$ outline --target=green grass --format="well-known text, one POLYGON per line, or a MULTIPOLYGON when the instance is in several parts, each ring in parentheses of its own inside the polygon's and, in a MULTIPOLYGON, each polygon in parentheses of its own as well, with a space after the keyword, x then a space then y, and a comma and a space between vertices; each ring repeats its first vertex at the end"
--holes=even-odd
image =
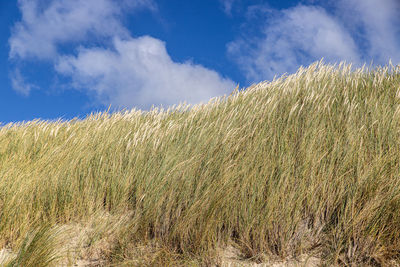
POLYGON ((325 65, 319 62, 292 75, 256 85, 227 97, 216 98, 206 104, 189 107, 183 105, 166 110, 136 111, 92 114, 83 120, 61 121, 36 121, 7 125, 0 128, 0 248, 7 247, 15 252, 9 266, 39 266, 56 265, 67 257, 84 258, 96 257, 105 265, 188 265, 195 266, 224 264, 216 250, 230 246, 237 248, 242 258, 257 262, 298 257, 303 254, 314 255, 327 265, 378 265, 400 264, 400 68, 392 66, 383 68, 351 70, 351 66, 344 64, 337 66, 325 65), (81 251, 56 254, 63 243, 65 247, 71 242, 71 236, 57 229, 71 228, 74 224, 90 230, 81 251))

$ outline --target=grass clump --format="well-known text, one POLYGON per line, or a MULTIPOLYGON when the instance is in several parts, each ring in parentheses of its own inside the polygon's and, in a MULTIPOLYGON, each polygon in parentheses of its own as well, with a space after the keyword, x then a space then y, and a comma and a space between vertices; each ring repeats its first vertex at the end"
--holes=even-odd
MULTIPOLYGON (((190 107, 180 106, 166 110, 155 109, 148 112, 134 110, 112 114, 104 113, 93 114, 82 120, 48 122, 39 120, 3 126, 0 131, 0 246, 22 251, 33 257, 43 254, 43 249, 28 250, 25 236, 44 224, 54 226, 77 224, 85 225, 95 216, 100 225, 108 224, 112 231, 90 231, 97 242, 89 242, 85 249, 92 246, 104 265, 225 265, 228 261, 217 252, 222 248, 233 247, 240 258, 258 262, 297 258, 303 255, 313 255, 321 259, 321 264, 348 265, 385 265, 399 263, 400 247, 400 68, 392 66, 383 68, 351 70, 351 65, 330 66, 320 62, 299 70, 296 74, 258 84, 230 96, 213 99, 209 103, 190 107), (112 219, 104 218, 123 218, 124 224, 112 219)), ((44 266, 52 262, 44 262, 36 266, 44 266)))
POLYGON ((28 267, 43 266, 50 266, 59 262, 63 257, 64 249, 62 245, 63 241, 62 235, 65 233, 60 229, 50 228, 52 227, 44 225, 39 228, 35 229, 35 231, 28 234, 23 240, 16 255, 9 255, 6 262, 5 260, 2 264, 7 267, 15 267, 24 266, 28 267))

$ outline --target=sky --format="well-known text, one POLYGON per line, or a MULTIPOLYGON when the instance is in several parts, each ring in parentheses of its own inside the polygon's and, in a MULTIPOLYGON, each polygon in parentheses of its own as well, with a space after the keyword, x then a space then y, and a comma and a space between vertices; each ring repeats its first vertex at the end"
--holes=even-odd
POLYGON ((153 107, 167 107, 184 102, 188 104, 206 103, 211 98, 230 94, 238 84, 241 88, 285 74, 294 73, 301 66, 306 66, 322 59, 327 63, 349 62, 355 66, 372 65, 400 64, 400 1, 396 0, 280 0, 121 0, 0 0, 0 124, 41 119, 48 120, 82 118, 91 113, 109 109, 113 111, 135 109, 148 110, 153 107))

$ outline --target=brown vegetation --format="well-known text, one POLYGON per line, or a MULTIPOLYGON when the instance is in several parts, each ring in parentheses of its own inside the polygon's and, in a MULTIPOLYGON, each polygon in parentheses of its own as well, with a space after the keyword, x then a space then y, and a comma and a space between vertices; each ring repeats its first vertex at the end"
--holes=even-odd
POLYGON ((256 85, 227 97, 213 99, 207 104, 144 112, 135 110, 112 114, 104 113, 90 115, 85 120, 59 121, 36 121, 7 125, 0 128, 0 247, 10 251, 2 260, 5 266, 37 266, 82 264, 126 266, 216 266, 226 264, 222 251, 235 251, 234 261, 257 263, 299 261, 306 255, 319 264, 336 265, 394 265, 400 261, 400 67, 352 70, 349 65, 331 66, 316 63, 308 68, 299 70, 296 74, 256 85))

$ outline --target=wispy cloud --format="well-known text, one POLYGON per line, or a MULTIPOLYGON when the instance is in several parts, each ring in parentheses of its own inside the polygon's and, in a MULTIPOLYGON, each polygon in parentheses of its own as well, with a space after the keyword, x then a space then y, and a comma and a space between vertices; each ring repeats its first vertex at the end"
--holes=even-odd
POLYGON ((269 8, 248 8, 248 18, 251 22, 255 17, 262 25, 257 33, 251 35, 245 34, 227 45, 228 53, 241 67, 249 81, 257 81, 265 79, 270 79, 286 72, 292 73, 301 65, 307 65, 322 58, 329 62, 337 62, 343 60, 357 64, 368 63, 372 60, 376 63, 383 64, 387 63, 390 58, 396 62, 400 60, 400 48, 398 24, 400 16, 398 4, 395 0, 385 0, 381 1, 375 0, 342 0, 333 4, 333 12, 327 12, 322 1, 317 1, 317 5, 301 5, 283 10, 276 10, 269 8))
MULTIPOLYGON (((133 38, 128 30, 123 26, 121 18, 127 10, 135 10, 143 8, 155 11, 158 6, 151 0, 122 0, 118 1, 108 0, 56 0, 43 2, 38 0, 19 0, 19 5, 22 15, 22 20, 15 25, 12 35, 9 40, 10 46, 10 58, 17 61, 37 59, 52 62, 57 73, 71 78, 72 87, 87 92, 100 103, 106 105, 111 104, 122 107, 134 107, 147 108, 153 105, 170 105, 185 101, 189 103, 195 103, 207 100, 212 97, 225 94, 234 88, 234 84, 231 80, 223 78, 216 72, 199 65, 188 63, 181 63, 172 61, 162 41, 149 37, 133 38), (77 54, 63 54, 58 47, 67 45, 73 47, 77 54), (99 44, 88 46, 87 41, 94 40, 104 40, 99 44), (84 43, 88 48, 83 48, 84 43)), ((29 85, 23 82, 23 77, 18 70, 15 77, 14 90, 29 92, 29 85)))
POLYGON ((224 14, 230 15, 232 14, 232 10, 234 2, 238 0, 219 0, 220 4, 221 3, 223 11, 226 13, 224 14))
POLYGON ((358 40, 360 51, 365 61, 374 60, 376 63, 383 64, 387 63, 390 58, 393 62, 400 63, 400 2, 396 0, 340 0, 338 3, 338 8, 337 12, 342 20, 347 25, 349 30, 358 40))
POLYGON ((201 101, 207 101, 211 97, 226 94, 233 90, 234 84, 231 80, 223 78, 216 72, 192 63, 177 63, 171 60, 162 41, 145 35, 144 37, 122 40, 116 37, 113 49, 87 48, 82 48, 77 56, 68 56, 60 58, 56 68, 58 72, 71 77, 75 88, 89 90, 104 104, 108 103, 123 107, 138 107, 147 109, 154 105, 161 105, 166 106, 185 101, 189 103, 197 103, 201 101))
POLYGON ((15 91, 25 96, 29 95, 30 91, 34 88, 36 88, 36 86, 28 83, 27 84, 24 78, 21 74, 20 70, 17 68, 11 73, 10 77, 12 85, 15 91))

